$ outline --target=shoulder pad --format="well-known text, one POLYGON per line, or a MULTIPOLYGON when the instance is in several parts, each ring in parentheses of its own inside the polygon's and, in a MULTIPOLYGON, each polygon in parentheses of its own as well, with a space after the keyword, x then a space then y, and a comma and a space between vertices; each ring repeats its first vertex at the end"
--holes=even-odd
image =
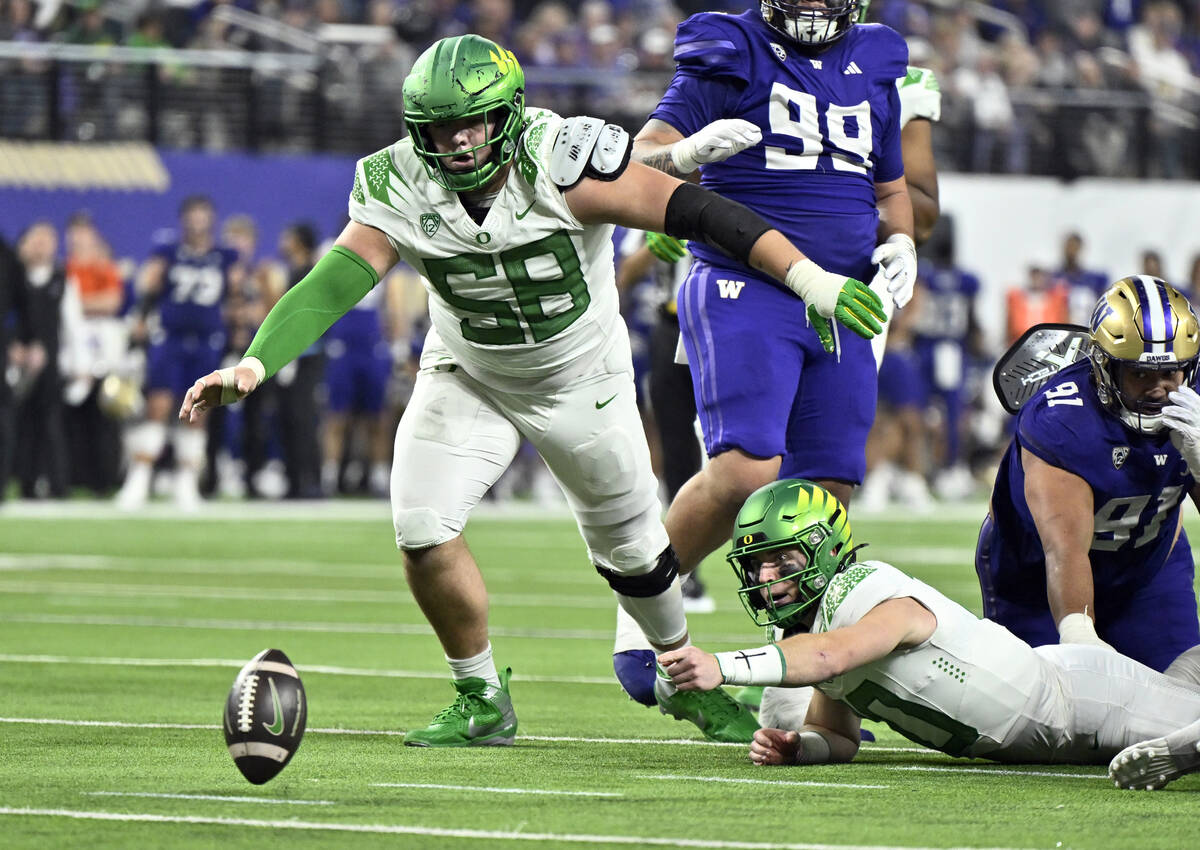
POLYGON ((554 142, 550 157, 549 175, 555 184, 565 191, 573 187, 585 177, 603 180, 615 180, 623 173, 630 159, 632 142, 627 132, 619 127, 591 117, 581 116, 565 119, 554 142))
POLYGON ((679 71, 687 70, 707 76, 726 76, 744 80, 748 79, 747 61, 743 58, 749 54, 745 34, 738 28, 738 19, 732 16, 716 13, 701 13, 684 20, 677 28, 673 58, 679 71))

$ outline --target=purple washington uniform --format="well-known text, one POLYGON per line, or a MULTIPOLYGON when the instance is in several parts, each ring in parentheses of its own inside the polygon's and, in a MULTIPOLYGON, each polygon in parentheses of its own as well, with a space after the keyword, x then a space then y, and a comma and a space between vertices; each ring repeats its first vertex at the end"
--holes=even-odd
MULTIPOLYGON (((702 185, 752 208, 826 270, 869 282, 878 221, 875 184, 903 176, 896 79, 906 73, 907 47, 897 32, 878 25, 857 25, 822 52, 806 51, 764 23, 757 8, 738 15, 699 13, 680 24, 675 41, 676 75, 653 115, 687 136, 720 118, 743 118, 763 130, 762 143, 722 162, 702 166, 702 185)), ((877 376, 869 342, 840 328, 841 358, 825 353, 807 322, 804 304, 787 289, 709 247, 693 242, 689 247, 698 259, 679 293, 680 328, 692 367, 698 411, 710 456, 735 447, 757 457, 785 456, 780 475, 860 481, 865 468, 864 445, 874 415, 877 376)))
POLYGON ((338 413, 359 411, 377 415, 383 408, 387 383, 392 367, 390 351, 384 336, 379 310, 380 288, 376 288, 329 328, 323 337, 327 359, 325 377, 329 393, 328 406, 331 411, 338 413))
POLYGON ((218 246, 197 254, 182 244, 167 244, 155 249, 152 255, 166 261, 161 296, 158 303, 161 337, 153 340, 149 351, 146 386, 148 390, 166 389, 181 396, 198 376, 219 368, 226 341, 226 327, 222 311, 229 285, 229 272, 237 258, 236 252, 218 246))
POLYGON ((1047 600, 1044 551, 1025 497, 1025 479, 1019 451, 1022 447, 1050 464, 1083 478, 1093 490, 1095 532, 1089 554, 1095 586, 1095 616, 1098 635, 1119 651, 1161 672, 1179 653, 1200 643, 1192 556, 1187 537, 1179 525, 1181 501, 1196 484, 1166 432, 1148 436, 1132 431, 1100 406, 1092 380, 1090 363, 1085 360, 1063 370, 1023 407, 1017 416, 1017 431, 998 472, 991 502, 993 508, 979 535, 976 560, 985 614, 1034 646, 1058 642, 1058 632, 1047 600))
POLYGON ((956 268, 930 266, 921 270, 921 280, 925 288, 921 298, 920 320, 917 327, 914 347, 920 362, 925 384, 933 395, 941 399, 945 409, 947 442, 946 462, 949 466, 958 460, 960 445, 959 432, 963 409, 966 378, 967 345, 974 299, 981 286, 976 276, 956 268))

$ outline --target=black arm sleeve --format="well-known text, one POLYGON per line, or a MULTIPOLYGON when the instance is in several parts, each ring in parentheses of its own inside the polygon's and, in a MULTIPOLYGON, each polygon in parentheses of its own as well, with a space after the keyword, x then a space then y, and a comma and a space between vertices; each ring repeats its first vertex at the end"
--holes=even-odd
POLYGON ((772 228, 764 219, 746 206, 690 183, 684 182, 674 191, 668 201, 665 218, 665 233, 680 239, 700 241, 743 263, 748 263, 751 248, 763 234, 772 228))

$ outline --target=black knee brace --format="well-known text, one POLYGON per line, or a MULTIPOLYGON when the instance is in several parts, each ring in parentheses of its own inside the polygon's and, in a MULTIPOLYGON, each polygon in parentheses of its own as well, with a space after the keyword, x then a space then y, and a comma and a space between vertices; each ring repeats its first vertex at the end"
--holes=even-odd
POLYGON ((628 575, 597 565, 596 570, 610 585, 616 593, 629 597, 644 598, 656 596, 666 591, 677 576, 680 564, 672 547, 668 545, 659 556, 655 567, 648 572, 636 575, 628 575))

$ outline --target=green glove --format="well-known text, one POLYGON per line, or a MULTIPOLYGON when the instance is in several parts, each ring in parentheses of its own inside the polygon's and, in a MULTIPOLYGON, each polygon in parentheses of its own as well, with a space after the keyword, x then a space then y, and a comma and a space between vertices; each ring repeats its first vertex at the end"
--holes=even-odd
MULTIPOLYGON (((843 325, 865 339, 869 339, 882 331, 882 324, 886 319, 882 302, 876 293, 860 281, 847 278, 837 298, 833 317, 843 325)), ((807 309, 808 318, 826 351, 834 352, 835 344, 829 319, 822 316, 815 305, 810 304, 807 309)))
POLYGON ((684 258, 687 252, 686 247, 686 242, 662 233, 652 232, 646 232, 646 244, 651 253, 657 258, 669 263, 675 263, 684 258))

